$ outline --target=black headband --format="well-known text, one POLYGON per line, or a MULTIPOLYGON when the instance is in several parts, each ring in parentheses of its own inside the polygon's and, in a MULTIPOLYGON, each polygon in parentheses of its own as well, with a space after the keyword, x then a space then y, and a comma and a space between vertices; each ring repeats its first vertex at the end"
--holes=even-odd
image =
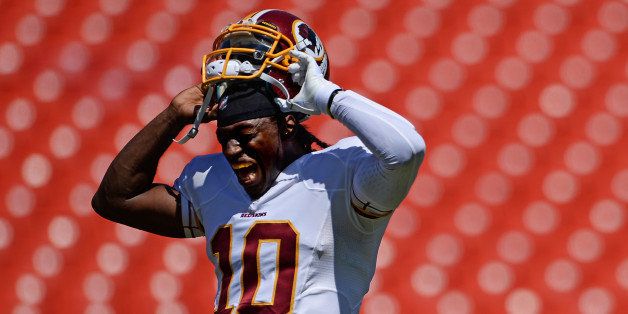
POLYGON ((280 110, 274 101, 274 93, 263 83, 255 81, 248 81, 244 82, 230 84, 226 89, 219 100, 219 106, 217 116, 218 127, 227 126, 241 121, 258 118, 273 116, 280 114, 280 110))

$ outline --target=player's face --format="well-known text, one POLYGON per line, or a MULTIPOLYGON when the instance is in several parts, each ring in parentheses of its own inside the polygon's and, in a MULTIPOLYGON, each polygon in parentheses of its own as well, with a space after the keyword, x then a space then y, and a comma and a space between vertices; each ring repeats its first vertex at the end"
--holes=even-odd
POLYGON ((270 187, 280 171, 281 159, 283 155, 281 142, 276 122, 269 118, 259 118, 238 122, 228 126, 218 128, 216 132, 218 140, 222 147, 222 151, 229 162, 237 177, 239 182, 253 199, 257 199, 270 187))

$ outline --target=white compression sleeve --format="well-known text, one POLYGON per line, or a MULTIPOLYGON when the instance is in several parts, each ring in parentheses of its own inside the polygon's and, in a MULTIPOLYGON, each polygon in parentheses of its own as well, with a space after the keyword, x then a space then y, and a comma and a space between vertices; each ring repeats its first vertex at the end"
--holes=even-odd
POLYGON ((336 95, 331 106, 331 113, 339 121, 353 131, 373 154, 374 158, 369 158, 359 161, 353 180, 351 196, 353 206, 364 216, 373 218, 385 216, 394 210, 405 197, 416 176, 425 154, 425 144, 423 139, 416 131, 411 123, 396 113, 352 91, 343 91, 336 95))

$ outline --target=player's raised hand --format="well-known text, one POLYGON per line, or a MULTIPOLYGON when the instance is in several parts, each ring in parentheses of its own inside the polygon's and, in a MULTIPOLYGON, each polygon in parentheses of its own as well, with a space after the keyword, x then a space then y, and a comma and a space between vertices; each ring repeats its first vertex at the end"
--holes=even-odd
POLYGON ((311 115, 317 115, 327 111, 326 105, 331 92, 339 88, 337 85, 325 79, 315 59, 306 53, 297 50, 293 50, 289 53, 300 60, 290 65, 288 69, 292 76, 293 81, 302 86, 299 92, 293 99, 287 101, 278 98, 278 105, 285 111, 297 111, 311 115))
MULTIPOLYGON (((176 112, 178 117, 183 123, 188 124, 193 123, 205 97, 206 93, 212 94, 213 90, 211 86, 206 92, 200 84, 188 88, 182 91, 173 98, 170 105, 176 112)), ((217 109, 217 104, 213 103, 208 108, 202 122, 205 123, 216 119, 217 109)))

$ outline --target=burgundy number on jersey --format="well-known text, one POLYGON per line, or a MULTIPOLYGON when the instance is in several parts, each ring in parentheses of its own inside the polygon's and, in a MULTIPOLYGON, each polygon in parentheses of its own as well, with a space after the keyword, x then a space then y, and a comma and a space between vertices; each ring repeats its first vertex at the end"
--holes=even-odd
POLYGON ((232 230, 231 225, 224 225, 217 230, 211 241, 212 251, 217 258, 222 275, 219 300, 217 310, 216 308, 215 313, 231 313, 232 307, 227 308, 229 284, 230 284, 233 272, 230 263, 230 250, 232 234, 232 230))
MULTIPOLYGON (((237 311, 241 313, 287 313, 291 311, 294 299, 294 294, 298 256, 298 233, 289 221, 258 221, 251 226, 244 237, 244 248, 242 264, 242 294, 237 311), (277 256, 276 282, 271 300, 271 302, 265 303, 254 301, 260 284, 259 250, 262 242, 277 242, 277 256)), ((231 313, 232 307, 227 307, 228 299, 228 289, 233 273, 229 260, 232 234, 230 225, 225 225, 218 229, 211 242, 213 254, 217 255, 220 269, 222 273, 220 296, 216 313, 231 313)))

